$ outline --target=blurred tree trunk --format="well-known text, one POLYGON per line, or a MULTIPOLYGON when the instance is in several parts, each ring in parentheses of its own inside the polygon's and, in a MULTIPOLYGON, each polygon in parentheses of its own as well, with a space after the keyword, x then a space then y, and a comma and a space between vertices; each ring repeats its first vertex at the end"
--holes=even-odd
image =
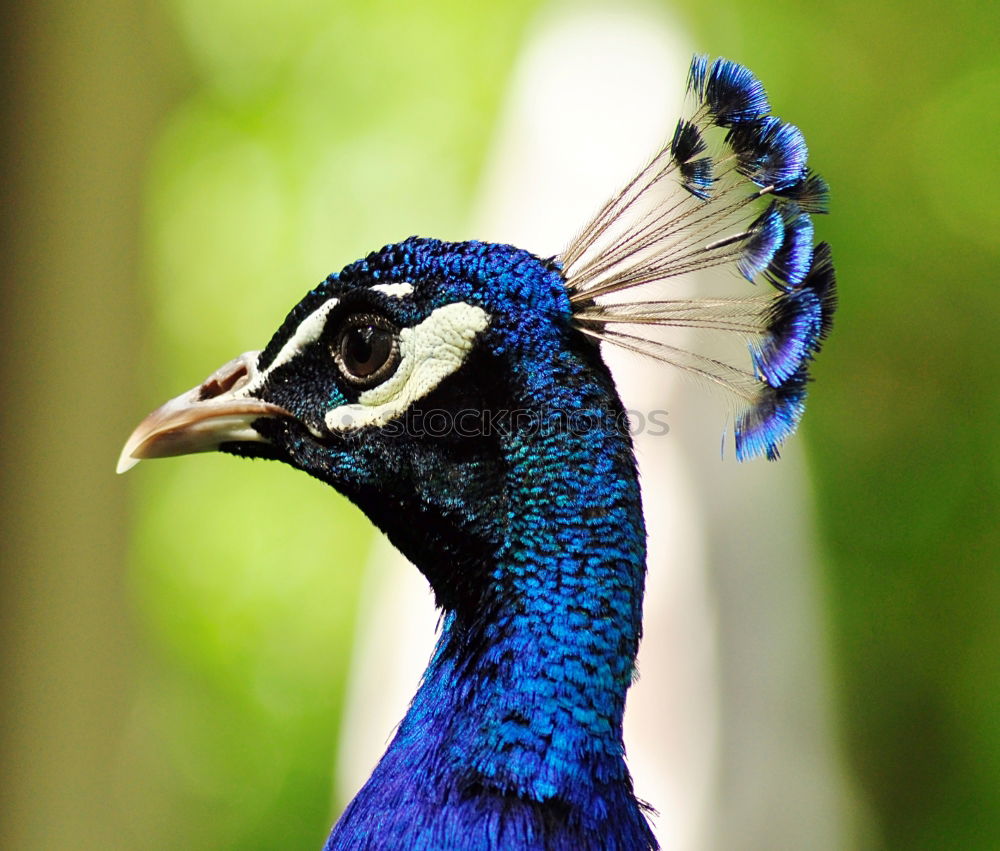
POLYGON ((152 1, 48 2, 9 6, 3 17, 4 132, 2 141, 4 260, 2 326, 2 507, 0 527, 4 550, 0 595, 3 701, 3 818, 0 822, 0 847, 14 849, 121 847, 123 827, 109 790, 121 730, 130 702, 135 654, 124 583, 126 489, 113 473, 116 454, 135 414, 138 267, 142 173, 154 122, 166 102, 161 44, 164 28, 152 1))

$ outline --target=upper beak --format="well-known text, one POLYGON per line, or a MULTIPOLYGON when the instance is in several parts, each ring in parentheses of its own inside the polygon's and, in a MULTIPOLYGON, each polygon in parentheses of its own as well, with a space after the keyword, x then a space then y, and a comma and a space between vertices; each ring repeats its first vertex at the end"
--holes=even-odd
POLYGON ((263 417, 292 417, 284 408, 239 393, 256 377, 258 352, 247 352, 221 367, 198 386, 169 401, 146 416, 127 440, 118 461, 117 472, 124 473, 143 459, 181 455, 217 449, 223 443, 241 441, 265 442, 264 438, 250 426, 252 422, 263 417))

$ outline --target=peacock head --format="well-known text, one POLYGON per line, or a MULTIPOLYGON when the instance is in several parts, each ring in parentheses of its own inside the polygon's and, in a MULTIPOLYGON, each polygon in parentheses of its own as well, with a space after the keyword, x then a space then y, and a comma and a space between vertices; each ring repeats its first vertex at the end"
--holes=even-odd
POLYGON ((759 80, 737 63, 695 57, 689 74, 690 117, 679 121, 671 140, 624 189, 607 202, 559 257, 548 261, 511 246, 412 238, 370 255, 328 278, 294 308, 263 351, 244 354, 148 416, 128 440, 118 465, 123 472, 141 459, 210 450, 283 460, 331 484, 358 504, 412 561, 486 560, 503 544, 505 519, 512 516, 508 483, 519 462, 548 453, 540 468, 588 469, 587 458, 608 457, 607 477, 635 478, 619 401, 596 344, 602 341, 667 362, 730 396, 736 456, 777 458, 780 445, 795 429, 804 409, 809 366, 830 329, 837 298, 830 246, 814 243, 812 215, 826 212, 827 186, 808 166, 803 133, 774 116, 759 80), (755 294, 737 297, 613 299, 700 270, 726 266, 749 282, 763 284, 755 294), (525 414, 530 428, 579 410, 599 419, 594 438, 570 463, 568 443, 527 439, 514 420, 525 414), (747 341, 750 363, 734 364, 662 340, 656 331, 669 327, 727 334, 747 341), (432 526, 435 551, 422 553, 423 529, 432 526))
POLYGON ((543 370, 538 364, 574 346, 568 294, 557 264, 509 246, 480 243, 451 243, 413 238, 380 250, 334 274, 310 292, 294 307, 263 350, 244 353, 220 368, 198 385, 152 412, 133 433, 122 452, 118 468, 123 473, 143 459, 217 450, 244 456, 280 459, 350 491, 371 480, 384 491, 386 466, 401 442, 444 445, 489 429, 482 416, 524 400, 525 388, 515 389, 515 377, 543 370))
POLYGON ((480 243, 450 243, 413 238, 374 253, 326 279, 296 304, 262 352, 247 352, 221 367, 202 383, 153 411, 135 430, 120 456, 120 473, 143 459, 217 450, 242 456, 282 460, 328 483, 357 503, 411 559, 425 565, 427 532, 433 530, 435 561, 482 563, 503 544, 504 442, 511 416, 528 415, 540 405, 546 380, 564 392, 575 382, 592 388, 595 379, 610 397, 611 387, 594 343, 572 328, 568 292, 557 264, 509 246, 480 243), (574 377, 554 376, 569 361, 576 363, 574 377))

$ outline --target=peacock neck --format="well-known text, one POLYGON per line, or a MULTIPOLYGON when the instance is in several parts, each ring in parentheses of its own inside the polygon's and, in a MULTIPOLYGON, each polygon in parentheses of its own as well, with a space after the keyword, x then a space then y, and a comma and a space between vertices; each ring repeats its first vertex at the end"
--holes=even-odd
MULTIPOLYGON (((558 813, 557 822, 575 825, 577 841, 590 834, 607 836, 609 824, 638 838, 623 847, 652 847, 623 759, 622 724, 626 691, 632 680, 640 633, 645 551, 645 536, 630 436, 610 378, 594 352, 560 354, 557 368, 535 369, 522 357, 521 393, 506 388, 515 410, 500 438, 505 480, 506 524, 498 547, 481 566, 481 594, 476 607, 446 610, 438 646, 410 708, 382 762, 341 821, 349 824, 399 783, 415 809, 436 813, 454 806, 464 813, 482 810, 485 800, 527 802, 558 813)), ((441 573, 441 564, 419 565, 429 577, 441 573)))

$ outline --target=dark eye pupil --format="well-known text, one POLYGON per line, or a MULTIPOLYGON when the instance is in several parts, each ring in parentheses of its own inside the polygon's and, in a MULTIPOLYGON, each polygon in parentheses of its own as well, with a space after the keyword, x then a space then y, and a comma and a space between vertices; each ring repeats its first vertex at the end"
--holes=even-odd
POLYGON ((346 369, 356 378, 366 378, 377 372, 391 357, 393 350, 393 334, 387 330, 368 325, 366 326, 350 328, 343 336, 340 349, 341 359, 346 369))
POLYGON ((356 314, 344 320, 331 346, 331 351, 344 379, 356 387, 365 388, 373 387, 389 378, 398 366, 400 358, 397 327, 385 317, 373 314, 356 314))

